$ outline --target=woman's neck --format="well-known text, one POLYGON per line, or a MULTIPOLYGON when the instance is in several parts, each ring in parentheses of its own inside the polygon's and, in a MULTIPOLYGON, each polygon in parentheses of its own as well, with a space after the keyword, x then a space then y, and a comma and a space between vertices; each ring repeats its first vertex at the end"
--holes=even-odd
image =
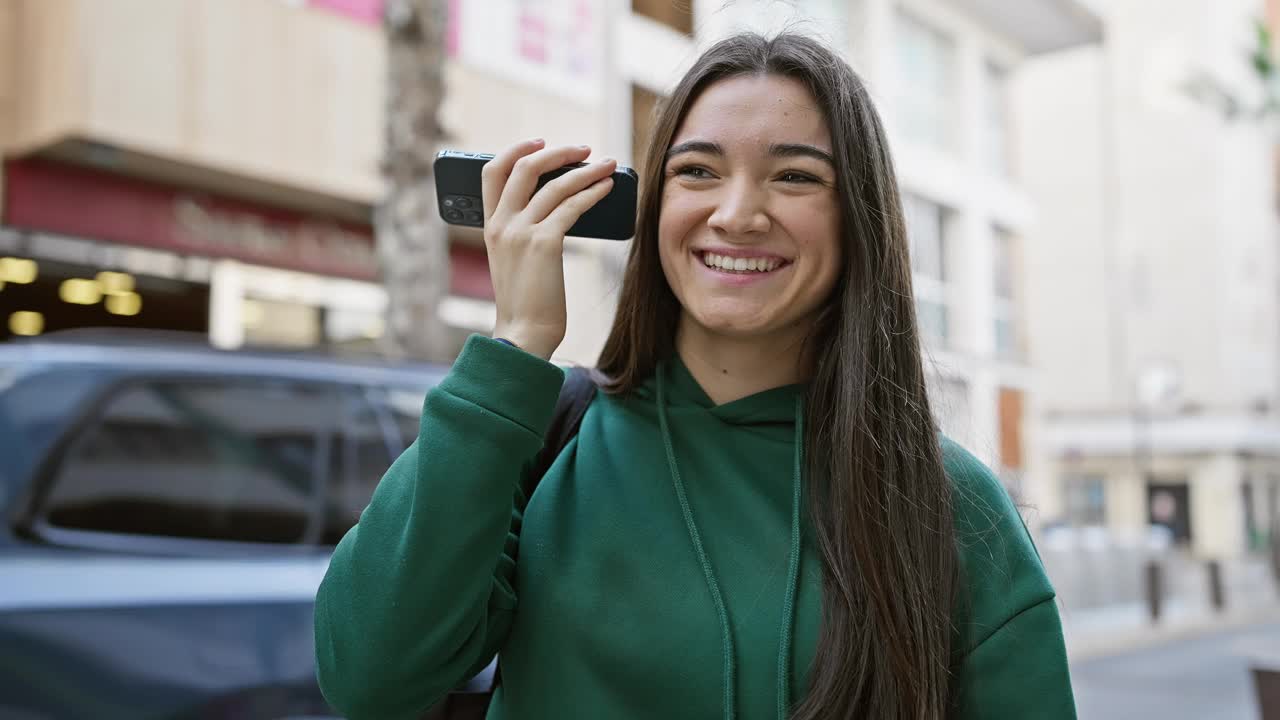
POLYGON ((763 337, 743 338, 715 334, 682 316, 676 339, 676 349, 686 368, 714 403, 720 405, 767 390, 803 381, 807 376, 802 367, 804 329, 763 337))

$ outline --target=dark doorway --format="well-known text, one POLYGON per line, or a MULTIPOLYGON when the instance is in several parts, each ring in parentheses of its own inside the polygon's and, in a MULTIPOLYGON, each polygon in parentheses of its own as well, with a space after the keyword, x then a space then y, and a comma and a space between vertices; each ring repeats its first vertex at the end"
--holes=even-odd
POLYGON ((1147 492, 1149 524, 1160 525, 1170 528, 1175 542, 1182 545, 1189 544, 1192 539, 1191 512, 1189 497, 1189 485, 1185 482, 1148 482, 1147 492))

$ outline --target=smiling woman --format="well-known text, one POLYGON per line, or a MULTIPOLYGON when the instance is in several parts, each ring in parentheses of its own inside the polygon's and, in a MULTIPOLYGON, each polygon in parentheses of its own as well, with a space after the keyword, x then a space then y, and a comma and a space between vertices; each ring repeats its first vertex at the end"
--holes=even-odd
MULTIPOLYGON (((750 373, 766 387, 800 381, 806 373, 795 361, 775 362, 796 355, 811 330, 819 308, 826 303, 840 273, 842 256, 835 166, 831 156, 831 135, 824 113, 802 82, 775 75, 745 75, 720 81, 706 89, 690 109, 666 157, 658 243, 663 270, 682 308, 677 344, 686 363, 729 370, 754 350, 767 352, 758 365, 789 369, 791 377, 750 373)), ((746 368, 736 367, 738 381, 748 374, 746 368)))
POLYGON ((485 234, 498 313, 494 339, 474 337, 424 406, 419 439, 390 469, 358 523, 339 544, 317 599, 316 626, 320 683, 330 701, 351 719, 415 717, 499 653, 503 669, 488 718, 880 719, 1073 718, 1075 714, 1055 596, 1018 514, 993 473, 935 429, 925 385, 902 206, 883 128, 860 80, 838 56, 816 41, 790 34, 769 38, 748 34, 726 39, 703 53, 660 109, 645 164, 645 183, 616 319, 592 378, 599 384, 573 441, 556 445, 569 403, 556 401, 564 373, 547 361, 565 335, 563 234, 608 191, 612 160, 582 166, 537 189, 539 175, 586 159, 590 148, 518 143, 484 166, 485 234), (561 453, 543 474, 532 469, 545 439, 561 453))

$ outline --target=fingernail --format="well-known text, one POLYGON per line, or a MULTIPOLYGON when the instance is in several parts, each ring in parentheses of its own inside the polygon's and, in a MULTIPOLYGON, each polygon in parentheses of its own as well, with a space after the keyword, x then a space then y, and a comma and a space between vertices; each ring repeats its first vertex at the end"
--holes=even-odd
POLYGON ((544 139, 540 137, 538 138, 534 138, 529 141, 530 143, 535 144, 542 144, 544 141, 544 139))
POLYGON ((578 146, 579 149, 589 149, 589 145, 587 145, 583 144, 578 146))

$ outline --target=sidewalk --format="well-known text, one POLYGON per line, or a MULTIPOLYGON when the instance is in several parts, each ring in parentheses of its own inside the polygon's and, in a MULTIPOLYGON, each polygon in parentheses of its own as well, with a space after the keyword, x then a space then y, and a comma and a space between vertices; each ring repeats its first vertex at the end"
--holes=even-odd
POLYGON ((1068 654, 1073 663, 1151 646, 1170 641, 1267 622, 1280 622, 1280 597, 1273 591, 1269 597, 1261 593, 1238 598, 1234 603, 1228 597, 1228 605, 1221 613, 1215 613, 1205 604, 1170 600, 1163 609, 1160 621, 1154 624, 1150 621, 1145 605, 1136 603, 1073 611, 1069 608, 1061 608, 1068 654))
POLYGON ((1167 641, 1280 618, 1280 590, 1268 558, 1256 555, 1223 561, 1219 567, 1225 606, 1220 612, 1211 608, 1208 567, 1205 562, 1180 552, 1155 553, 1139 544, 1083 544, 1078 546, 1048 547, 1041 553, 1056 590, 1070 658, 1074 662, 1141 648, 1167 641), (1154 557, 1159 564, 1162 601, 1159 622, 1151 622, 1146 601, 1146 565, 1154 557))

